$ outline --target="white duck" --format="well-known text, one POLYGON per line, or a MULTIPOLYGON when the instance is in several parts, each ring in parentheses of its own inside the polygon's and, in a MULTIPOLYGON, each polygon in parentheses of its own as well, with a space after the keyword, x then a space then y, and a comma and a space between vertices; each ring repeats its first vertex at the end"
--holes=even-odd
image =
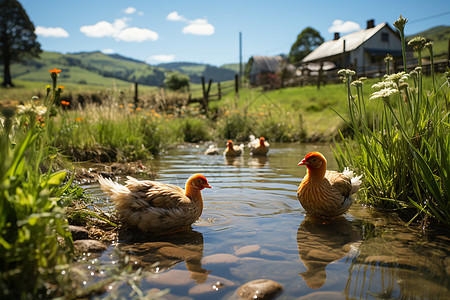
POLYGON ((264 137, 260 137, 259 139, 256 139, 254 135, 250 135, 250 143, 249 141, 248 146, 250 149, 250 154, 254 156, 266 156, 269 150, 270 145, 267 141, 266 142, 264 137))

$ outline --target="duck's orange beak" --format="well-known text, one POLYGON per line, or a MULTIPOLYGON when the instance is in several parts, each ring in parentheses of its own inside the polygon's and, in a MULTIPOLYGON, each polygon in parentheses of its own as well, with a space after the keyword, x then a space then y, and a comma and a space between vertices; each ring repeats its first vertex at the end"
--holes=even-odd
POLYGON ((207 182, 204 186, 204 188, 212 188, 207 182))

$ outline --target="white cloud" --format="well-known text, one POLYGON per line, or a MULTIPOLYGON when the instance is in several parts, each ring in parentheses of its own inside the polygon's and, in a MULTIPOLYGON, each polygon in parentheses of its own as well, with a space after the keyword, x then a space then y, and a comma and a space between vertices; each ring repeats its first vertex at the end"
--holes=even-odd
POLYGON ((214 34, 214 30, 215 30, 214 26, 209 23, 206 19, 197 19, 193 21, 189 21, 190 24, 184 27, 182 31, 184 34, 203 35, 210 35, 214 34))
POLYGON ((115 50, 113 49, 105 49, 101 50, 102 53, 107 54, 111 54, 115 53, 115 50))
POLYGON ((158 33, 157 33, 151 30, 144 28, 132 27, 122 29, 116 37, 117 41, 118 40, 129 42, 142 42, 148 40, 155 41, 159 38, 158 33))
POLYGON ((126 14, 132 14, 136 12, 136 8, 129 6, 131 7, 126 8, 124 11, 126 14))
POLYGON ((134 42, 141 42, 149 40, 156 41, 159 37, 157 33, 149 29, 144 28, 132 27, 128 27, 127 22, 130 19, 124 18, 120 19, 117 19, 112 23, 105 21, 101 21, 93 25, 88 25, 80 27, 80 31, 89 37, 101 38, 104 37, 112 37, 119 41, 134 42))
POLYGON ((337 19, 333 21, 333 24, 328 30, 329 33, 333 33, 335 32, 344 33, 351 32, 360 30, 360 26, 359 24, 352 21, 345 21, 338 19, 337 19))
POLYGON ((154 55, 150 57, 145 61, 150 62, 156 62, 160 63, 165 62, 171 62, 175 60, 175 56, 170 54, 161 54, 157 55, 154 55))
POLYGON ((167 17, 166 18, 167 20, 172 21, 187 21, 183 16, 179 15, 177 11, 172 11, 174 12, 169 13, 167 17))
POLYGON ((62 28, 60 27, 47 27, 37 26, 35 30, 35 33, 38 35, 45 37, 65 38, 68 38, 69 36, 68 32, 62 28))

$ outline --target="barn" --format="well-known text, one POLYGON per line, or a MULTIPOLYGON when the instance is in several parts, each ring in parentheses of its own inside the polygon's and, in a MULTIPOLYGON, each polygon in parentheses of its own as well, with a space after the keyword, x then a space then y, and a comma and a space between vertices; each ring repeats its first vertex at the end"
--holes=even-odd
POLYGON ((288 63, 287 57, 280 55, 276 56, 252 56, 249 60, 247 67, 249 70, 248 74, 249 80, 250 85, 256 86, 258 85, 273 84, 277 85, 281 84, 281 75, 282 71, 295 72, 295 67, 288 63))
POLYGON ((364 75, 377 74, 385 69, 385 65, 384 58, 389 54, 397 61, 401 64, 402 50, 401 40, 398 32, 393 30, 386 22, 375 26, 375 20, 367 20, 367 28, 359 31, 342 36, 335 32, 335 39, 325 42, 318 47, 302 60, 302 66, 307 69, 309 65, 323 65, 325 62, 334 64, 337 69, 348 68, 354 70, 360 75, 364 75))

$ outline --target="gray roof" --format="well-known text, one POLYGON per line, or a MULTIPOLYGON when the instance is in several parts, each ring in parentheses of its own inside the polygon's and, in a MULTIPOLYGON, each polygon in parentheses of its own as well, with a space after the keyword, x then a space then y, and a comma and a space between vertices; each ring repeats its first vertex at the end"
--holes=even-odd
POLYGON ((281 62, 284 60, 282 56, 253 56, 253 61, 250 73, 251 75, 258 74, 262 72, 271 72, 275 73, 279 71, 281 67, 281 62))
POLYGON ((323 43, 313 51, 304 58, 303 58, 302 62, 309 62, 314 61, 333 56, 341 54, 343 52, 344 42, 345 40, 345 51, 351 51, 357 48, 370 38, 377 32, 385 26, 388 26, 387 23, 382 23, 372 28, 365 29, 345 35, 336 40, 327 41, 323 43))

